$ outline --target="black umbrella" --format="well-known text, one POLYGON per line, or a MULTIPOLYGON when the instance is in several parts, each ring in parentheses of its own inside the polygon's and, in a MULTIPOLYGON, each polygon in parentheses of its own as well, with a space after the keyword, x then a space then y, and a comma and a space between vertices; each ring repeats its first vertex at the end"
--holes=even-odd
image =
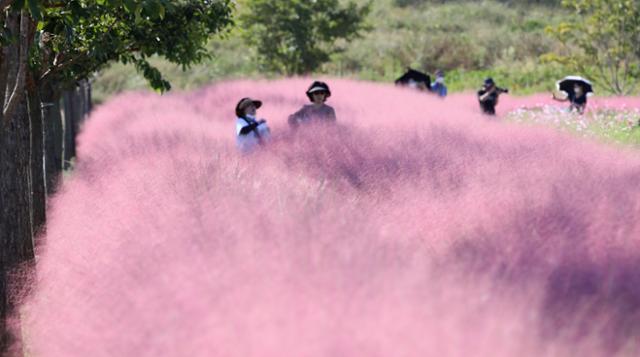
POLYGON ((558 91, 562 91, 568 94, 574 94, 574 85, 581 85, 585 94, 589 93, 593 93, 593 88, 591 82, 579 76, 567 76, 561 80, 556 83, 556 88, 557 86, 558 91))
POLYGON ((405 73, 395 81, 395 85, 404 85, 402 86, 408 85, 412 83, 423 83, 428 90, 431 85, 431 79, 429 75, 419 71, 409 68, 406 73, 405 73))

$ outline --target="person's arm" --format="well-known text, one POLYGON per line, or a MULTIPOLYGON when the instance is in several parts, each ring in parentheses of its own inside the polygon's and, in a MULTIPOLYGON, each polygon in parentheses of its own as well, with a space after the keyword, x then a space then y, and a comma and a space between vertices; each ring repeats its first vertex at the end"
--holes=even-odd
POLYGON ((266 133, 266 134, 270 134, 271 131, 267 124, 265 119, 261 119, 259 122, 259 126, 257 128, 261 134, 266 133))
POLYGON ((495 92, 495 88, 485 92, 484 94, 480 94, 482 91, 478 93, 478 95, 479 101, 484 102, 488 100, 491 95, 495 92))
POLYGON ((288 117, 288 122, 291 127, 297 127, 299 123, 298 124, 299 120, 303 119, 305 114, 305 107, 303 107, 288 117))
POLYGON ((567 96, 567 98, 560 98, 556 97, 556 93, 554 92, 552 92, 552 99, 553 99, 560 102, 565 102, 569 100, 567 96))
POLYGON ((329 113, 328 119, 331 121, 335 121, 337 120, 335 111, 333 107, 329 107, 330 110, 329 113))
POLYGON ((240 129, 239 135, 247 135, 253 131, 260 125, 266 122, 264 119, 259 120, 261 121, 253 122, 244 126, 240 129))
POLYGON ((287 121, 290 127, 294 128, 298 126, 297 120, 293 113, 291 116, 290 114, 287 121))

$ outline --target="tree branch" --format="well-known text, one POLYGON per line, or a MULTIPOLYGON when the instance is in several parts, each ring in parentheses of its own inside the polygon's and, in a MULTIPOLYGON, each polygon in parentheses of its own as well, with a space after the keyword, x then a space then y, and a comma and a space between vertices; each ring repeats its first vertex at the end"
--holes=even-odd
MULTIPOLYGON (((54 65, 51 67, 40 76, 39 81, 45 81, 55 74, 59 72, 67 67, 76 63, 79 61, 89 58, 84 52, 64 62, 58 64, 57 60, 61 57, 59 52, 54 59, 54 65)), ((137 52, 140 50, 138 47, 130 47, 120 52, 118 56, 123 54, 137 52)))
POLYGON ((4 12, 13 2, 13 0, 0 0, 0 10, 4 12))
MULTIPOLYGON (((1 49, 0 64, 0 83, 2 83, 1 91, 0 96, 0 108, 4 108, 5 98, 5 94, 9 85, 8 80, 9 80, 8 75, 9 70, 8 57, 8 53, 10 46, 5 46, 1 49)), ((0 117, 2 114, 0 111, 0 117)))
POLYGON ((635 90, 637 86, 638 82, 635 78, 633 74, 631 73, 632 69, 631 70, 630 62, 634 60, 631 58, 626 58, 625 60, 624 71, 624 77, 626 81, 625 84, 625 91, 624 95, 631 95, 635 90))
MULTIPOLYGON (((0 96, 0 117, 4 118, 3 115, 5 104, 9 98, 10 91, 13 87, 15 83, 15 74, 17 71, 17 63, 18 49, 16 43, 10 43, 2 47, 2 62, 0 62, 0 83, 2 84, 0 96)), ((14 13, 4 12, 1 14, 5 17, 3 21, 4 25, 11 33, 15 33, 19 32, 19 20, 14 13)))
POLYGON ((29 42, 29 29, 30 21, 28 16, 25 11, 21 11, 20 29, 19 52, 19 60, 18 71, 14 87, 12 93, 3 109, 3 116, 6 121, 10 118, 24 95, 26 74, 27 67, 29 42))
POLYGON ((44 6, 44 7, 48 9, 57 8, 61 8, 65 7, 66 4, 63 2, 53 2, 49 3, 45 3, 44 6))

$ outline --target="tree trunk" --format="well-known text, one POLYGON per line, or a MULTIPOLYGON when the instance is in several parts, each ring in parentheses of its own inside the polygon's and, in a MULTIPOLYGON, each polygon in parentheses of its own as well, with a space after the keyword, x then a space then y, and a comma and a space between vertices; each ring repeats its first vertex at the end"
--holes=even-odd
POLYGON ((59 96, 54 90, 51 85, 47 85, 41 90, 42 110, 42 115, 44 123, 45 147, 45 172, 47 193, 51 194, 55 193, 61 172, 62 168, 63 152, 63 131, 62 120, 59 96))
MULTIPOLYGON (((12 314, 18 296, 10 295, 10 292, 22 291, 24 282, 11 276, 14 271, 28 261, 33 261, 34 253, 31 205, 31 143, 30 126, 26 100, 22 100, 11 117, 5 118, 4 124, 0 126, 0 256, 0 267, 2 271, 0 276, 3 280, 0 284, 2 296, 0 300, 2 304, 0 314, 3 318, 3 325, 6 324, 6 318, 12 314)), ((16 340, 4 325, 2 336, 3 347, 1 354, 7 354, 12 340, 16 340)))
POLYGON ((27 282, 20 278, 26 264, 34 261, 31 173, 31 130, 25 90, 28 66, 28 51, 32 43, 35 24, 26 11, 7 11, 3 9, 4 29, 15 36, 16 41, 3 45, 0 66, 0 140, 0 327, 0 355, 21 355, 20 343, 19 329, 11 329, 17 326, 8 322, 10 318, 15 318, 14 309, 22 295, 27 282))
POLYGON ((92 88, 91 81, 87 80, 85 80, 86 86, 86 110, 85 117, 90 114, 93 108, 92 101, 92 88))
POLYGON ((75 101, 76 97, 75 89, 71 90, 68 90, 63 93, 62 99, 64 132, 63 145, 64 148, 63 153, 63 167, 68 169, 70 160, 75 156, 75 145, 74 116, 76 112, 75 107, 76 105, 75 101))
POLYGON ((33 220, 34 238, 37 238, 44 232, 46 220, 46 189, 44 163, 44 132, 41 102, 38 87, 29 90, 27 95, 29 110, 29 117, 31 125, 32 140, 31 153, 31 172, 33 216, 33 220))
POLYGON ((76 156, 76 139, 80 130, 82 123, 91 110, 91 84, 85 79, 78 82, 78 85, 72 90, 66 91, 63 96, 64 100, 64 129, 65 133, 64 146, 64 152, 65 168, 69 167, 71 162, 76 156))
POLYGON ((31 139, 29 118, 25 101, 23 101, 13 116, 1 130, 0 139, 2 146, 2 159, 0 163, 1 170, 0 183, 0 195, 2 199, 2 205, 0 209, 0 237, 2 237, 2 254, 6 258, 4 262, 13 263, 20 263, 33 257, 31 198, 31 139))

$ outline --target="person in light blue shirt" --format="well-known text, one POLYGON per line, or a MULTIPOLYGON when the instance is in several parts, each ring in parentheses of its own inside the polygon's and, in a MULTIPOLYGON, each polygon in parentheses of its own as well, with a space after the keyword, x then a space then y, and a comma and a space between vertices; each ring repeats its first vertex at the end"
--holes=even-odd
POLYGON ((442 70, 438 70, 437 72, 436 70, 436 77, 435 81, 431 84, 431 91, 439 96, 443 98, 447 96, 447 88, 445 84, 444 83, 444 73, 442 70))
POLYGON ((262 106, 262 102, 258 100, 254 100, 250 98, 242 98, 236 106, 236 140, 238 148, 244 152, 252 151, 266 142, 269 138, 270 134, 270 130, 264 119, 257 119, 257 109, 262 106))

